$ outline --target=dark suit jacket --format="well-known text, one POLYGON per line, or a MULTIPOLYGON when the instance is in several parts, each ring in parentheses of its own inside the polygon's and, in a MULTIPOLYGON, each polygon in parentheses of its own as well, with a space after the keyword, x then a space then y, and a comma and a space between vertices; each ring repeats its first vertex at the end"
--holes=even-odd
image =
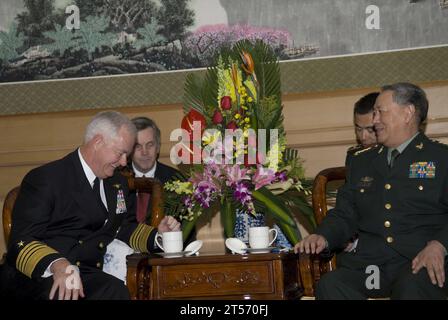
POLYGON ((387 148, 378 146, 356 154, 353 158, 349 167, 346 184, 339 190, 335 209, 331 211, 316 231, 327 239, 330 250, 340 247, 355 233, 359 233, 359 240, 356 252, 341 254, 338 263, 356 265, 363 268, 370 264, 384 264, 398 256, 411 260, 423 249, 429 240, 439 240, 448 250, 448 146, 430 140, 423 134, 418 134, 396 160, 393 168, 389 169, 387 162, 387 148), (426 167, 427 173, 425 177, 419 177, 412 171, 419 163, 426 167), (434 177, 431 176, 430 164, 435 166, 434 177))
POLYGON ((179 171, 171 167, 157 161, 157 165, 154 177, 159 180, 162 184, 164 184, 172 178, 175 174, 179 173, 179 171))
POLYGON ((356 152, 360 151, 361 150, 365 148, 361 145, 355 145, 357 146, 350 147, 347 151, 346 156, 345 165, 347 168, 350 164, 356 152))
POLYGON ((23 180, 13 213, 11 235, 7 258, 8 263, 30 277, 39 278, 52 261, 61 257, 67 258, 71 263, 79 266, 81 271, 86 267, 102 268, 103 259, 107 246, 115 237, 129 244, 132 248, 144 252, 153 247, 155 232, 154 228, 135 222, 135 197, 130 197, 126 179, 120 174, 116 174, 112 177, 104 180, 104 185, 109 211, 108 213, 95 196, 82 168, 77 149, 62 159, 50 163, 29 172, 23 180), (120 200, 125 200, 126 212, 120 212, 117 202, 124 203, 120 200))

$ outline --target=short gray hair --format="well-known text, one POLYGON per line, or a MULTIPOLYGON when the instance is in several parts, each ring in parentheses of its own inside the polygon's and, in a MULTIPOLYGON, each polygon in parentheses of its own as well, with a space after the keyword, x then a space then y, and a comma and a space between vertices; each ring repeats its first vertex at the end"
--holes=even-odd
POLYGON ((84 143, 89 142, 92 138, 98 134, 100 134, 106 139, 116 139, 120 128, 125 127, 128 132, 135 136, 137 132, 134 125, 126 116, 119 112, 113 111, 104 111, 96 114, 87 126, 84 138, 84 143))
POLYGON ((386 85, 381 88, 382 91, 393 91, 393 101, 400 105, 406 105, 411 104, 415 106, 416 111, 418 118, 418 125, 422 124, 426 120, 428 111, 429 105, 426 95, 423 89, 411 83, 402 82, 404 83, 397 83, 389 85, 386 85))

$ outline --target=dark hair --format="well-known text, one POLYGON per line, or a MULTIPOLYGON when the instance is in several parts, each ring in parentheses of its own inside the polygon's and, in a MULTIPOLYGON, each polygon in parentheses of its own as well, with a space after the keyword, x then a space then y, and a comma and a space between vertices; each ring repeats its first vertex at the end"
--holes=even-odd
POLYGON ((361 115, 367 114, 373 112, 376 99, 378 97, 379 93, 380 92, 373 92, 364 96, 357 101, 354 106, 354 115, 358 114, 361 115))
POLYGON ((146 117, 136 117, 131 120, 132 122, 135 126, 137 130, 137 132, 148 128, 152 128, 154 130, 156 143, 158 143, 157 144, 159 148, 161 144, 161 132, 159 128, 155 122, 151 119, 146 117))
POLYGON ((393 91, 393 101, 400 105, 406 105, 411 104, 415 106, 416 112, 419 118, 419 125, 423 123, 426 120, 429 106, 426 94, 423 89, 413 84, 409 83, 394 83, 396 84, 386 85, 382 87, 382 91, 393 91))

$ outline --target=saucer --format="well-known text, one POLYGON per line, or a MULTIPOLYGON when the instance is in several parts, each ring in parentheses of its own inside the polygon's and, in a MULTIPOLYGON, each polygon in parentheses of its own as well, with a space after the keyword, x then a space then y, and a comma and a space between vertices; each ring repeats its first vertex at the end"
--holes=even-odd
POLYGON ((237 238, 227 238, 225 242, 226 247, 234 254, 235 253, 241 254, 245 254, 247 249, 247 245, 242 241, 237 238))
POLYGON ((247 251, 250 253, 269 253, 274 249, 276 248, 274 247, 269 247, 265 248, 247 248, 247 251))
POLYGON ((197 240, 190 243, 190 244, 186 246, 185 251, 185 252, 189 252, 184 254, 186 255, 184 256, 199 255, 199 251, 201 248, 203 244, 203 241, 201 240, 197 240))
POLYGON ((157 252, 156 254, 161 256, 165 258, 175 258, 182 257, 190 253, 190 251, 184 251, 180 252, 168 252, 170 253, 162 252, 157 252))

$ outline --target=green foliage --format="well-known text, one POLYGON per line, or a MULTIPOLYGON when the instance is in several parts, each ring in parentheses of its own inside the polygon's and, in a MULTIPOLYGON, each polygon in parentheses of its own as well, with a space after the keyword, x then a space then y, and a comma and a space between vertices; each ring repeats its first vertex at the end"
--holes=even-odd
POLYGON ((17 31, 17 24, 12 24, 8 32, 0 31, 0 59, 6 63, 9 61, 19 57, 17 49, 22 47, 24 42, 24 35, 17 31))
POLYGON ((188 4, 189 0, 161 0, 161 7, 158 13, 157 18, 158 21, 163 21, 163 28, 161 29, 161 33, 164 37, 170 41, 181 39, 185 33, 187 28, 193 25, 194 21, 194 11, 188 8, 188 4))
MULTIPOLYGON (((178 216, 179 212, 180 212, 184 209, 184 205, 180 200, 179 202, 179 198, 177 194, 172 192, 164 192, 164 211, 165 215, 170 216, 178 216)), ((187 177, 182 173, 177 173, 177 174, 173 176, 170 180, 171 181, 179 181, 183 182, 187 181, 187 177)))
POLYGON ((306 224, 311 231, 316 227, 316 224, 312 207, 308 202, 306 198, 303 193, 296 190, 289 190, 277 196, 277 198, 289 208, 291 212, 295 212, 299 214, 296 216, 301 216, 307 220, 305 221, 301 221, 302 224, 306 224))
POLYGON ((281 221, 286 224, 294 227, 295 223, 290 214, 288 209, 282 201, 279 201, 277 197, 269 190, 264 187, 253 191, 252 194, 255 200, 263 203, 263 207, 266 211, 264 212, 271 214, 274 219, 278 221, 281 221))
POLYGON ((270 97, 266 97, 260 100, 259 109, 258 126, 261 128, 269 128, 276 127, 276 125, 281 125, 281 122, 277 123, 277 117, 279 102, 277 101, 277 97, 274 96, 270 97))
POLYGON ((70 49, 77 46, 77 41, 73 40, 75 33, 63 26, 55 24, 54 27, 55 31, 49 31, 43 32, 44 36, 54 41, 53 42, 44 46, 44 48, 47 48, 50 52, 54 53, 55 51, 59 51, 59 54, 62 56, 66 50, 70 49))
POLYGON ((228 239, 229 238, 234 236, 234 230, 236 219, 236 217, 235 206, 233 205, 233 201, 229 201, 231 198, 226 198, 226 200, 221 202, 221 208, 220 212, 221 216, 221 220, 224 230, 225 235, 228 239))
POLYGON ((116 37, 114 34, 106 32, 105 31, 108 27, 110 22, 110 18, 103 16, 89 16, 83 21, 81 26, 79 30, 76 30, 77 47, 75 47, 75 50, 83 49, 87 51, 91 61, 93 58, 93 54, 97 49, 100 50, 102 46, 108 47, 112 46, 116 37))
POLYGON ((75 4, 79 9, 81 17, 93 16, 106 15, 106 4, 107 0, 75 0, 75 4))
POLYGON ((122 31, 124 30, 129 33, 133 32, 137 29, 143 27, 152 17, 156 15, 157 11, 155 2, 150 0, 76 0, 76 3, 80 10, 83 16, 106 16, 110 18, 111 26, 114 31, 122 31))
POLYGON ((30 47, 40 43, 42 44, 43 32, 51 30, 54 22, 57 18, 54 12, 54 0, 24 0, 24 4, 26 11, 18 14, 16 18, 18 22, 18 31, 23 33, 26 37, 27 46, 30 47))
POLYGON ((137 30, 137 32, 143 39, 137 39, 132 45, 138 50, 139 50, 145 47, 151 47, 162 42, 166 41, 166 38, 158 33, 161 27, 158 22, 155 18, 150 20, 152 21, 143 27, 137 30))
MULTIPOLYGON (((206 117, 210 114, 208 108, 212 108, 216 103, 216 98, 218 90, 217 73, 217 68, 213 67, 209 67, 203 79, 197 76, 197 74, 191 73, 187 76, 185 86, 183 101, 183 108, 185 115, 192 108, 201 113, 206 117)), ((210 122, 210 117, 207 121, 210 122)))

